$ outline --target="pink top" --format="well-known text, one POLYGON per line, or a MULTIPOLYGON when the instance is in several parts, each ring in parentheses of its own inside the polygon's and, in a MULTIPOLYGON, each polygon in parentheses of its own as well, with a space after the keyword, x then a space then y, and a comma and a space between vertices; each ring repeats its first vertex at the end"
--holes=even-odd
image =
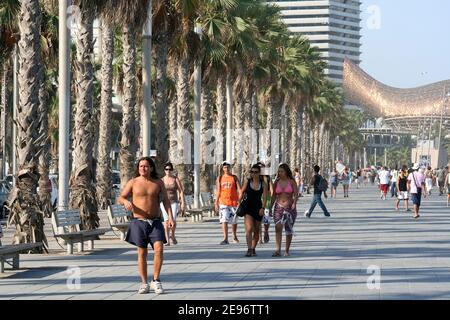
POLYGON ((276 194, 287 193, 293 193, 293 190, 292 185, 290 181, 288 181, 288 185, 284 188, 282 188, 279 181, 278 180, 277 185, 275 191, 276 194))
POLYGON ((411 193, 415 194, 418 193, 417 187, 421 188, 422 186, 422 182, 423 184, 425 180, 425 176, 423 173, 419 172, 414 172, 408 175, 408 181, 411 181, 410 186, 410 193, 411 193))

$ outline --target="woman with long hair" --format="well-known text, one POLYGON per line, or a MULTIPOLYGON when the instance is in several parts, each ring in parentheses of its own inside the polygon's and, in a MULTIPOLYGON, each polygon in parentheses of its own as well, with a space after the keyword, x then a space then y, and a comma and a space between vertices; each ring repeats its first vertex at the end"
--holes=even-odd
POLYGON ((284 226, 286 237, 286 244, 284 256, 288 256, 293 235, 293 226, 297 216, 296 203, 298 199, 298 189, 291 170, 287 164, 279 164, 277 178, 274 184, 274 192, 271 201, 271 208, 274 204, 273 211, 276 236, 276 248, 272 256, 275 257, 279 257, 280 255, 282 240, 282 231, 284 226))
POLYGON ((251 177, 244 181, 241 195, 239 200, 243 206, 245 214, 245 227, 248 250, 245 256, 247 257, 256 256, 256 252, 255 250, 259 240, 262 219, 264 215, 264 208, 262 199, 266 199, 268 190, 267 184, 264 181, 260 175, 261 171, 260 166, 255 164, 251 168, 250 173, 251 177))
POLYGON ((176 219, 179 212, 183 212, 185 210, 185 206, 184 193, 182 185, 178 177, 173 175, 174 168, 172 163, 169 162, 164 165, 165 176, 161 179, 164 183, 171 205, 173 216, 173 224, 172 228, 169 228, 168 221, 168 215, 162 203, 160 205, 164 220, 165 233, 167 241, 167 245, 170 246, 170 240, 171 238, 174 245, 178 244, 177 240, 175 236, 176 224, 176 219))

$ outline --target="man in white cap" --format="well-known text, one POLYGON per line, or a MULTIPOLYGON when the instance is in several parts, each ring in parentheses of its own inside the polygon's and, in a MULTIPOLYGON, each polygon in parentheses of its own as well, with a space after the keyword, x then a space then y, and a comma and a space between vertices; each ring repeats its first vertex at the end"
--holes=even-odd
MULTIPOLYGON (((410 173, 407 180, 408 190, 410 193, 411 197, 414 207, 414 219, 420 218, 419 211, 421 204, 421 199, 423 190, 425 190, 425 175, 420 170, 420 164, 415 164, 413 168, 414 171, 410 173)), ((426 193, 423 193, 424 197, 426 197, 426 193)))

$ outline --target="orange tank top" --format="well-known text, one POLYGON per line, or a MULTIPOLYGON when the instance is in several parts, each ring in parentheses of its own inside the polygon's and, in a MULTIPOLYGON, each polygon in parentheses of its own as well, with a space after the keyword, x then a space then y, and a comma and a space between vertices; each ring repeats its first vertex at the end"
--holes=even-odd
POLYGON ((224 175, 220 178, 220 189, 219 204, 222 205, 230 206, 235 207, 238 205, 238 199, 237 186, 235 180, 233 176, 224 175))

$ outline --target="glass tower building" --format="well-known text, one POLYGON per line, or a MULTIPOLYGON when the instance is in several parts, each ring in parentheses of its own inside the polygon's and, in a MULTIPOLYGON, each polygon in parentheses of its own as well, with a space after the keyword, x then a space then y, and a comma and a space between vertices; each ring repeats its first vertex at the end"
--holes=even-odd
POLYGON ((278 5, 281 9, 282 17, 283 21, 287 24, 292 34, 299 33, 304 35, 310 40, 311 44, 319 49, 324 59, 328 64, 328 68, 324 71, 330 79, 341 85, 343 77, 343 67, 344 59, 347 58, 359 66, 360 60, 360 49, 361 45, 360 24, 361 2, 356 0, 323 0, 309 1, 305 0, 291 1, 277 1, 268 1, 268 3, 278 5))

